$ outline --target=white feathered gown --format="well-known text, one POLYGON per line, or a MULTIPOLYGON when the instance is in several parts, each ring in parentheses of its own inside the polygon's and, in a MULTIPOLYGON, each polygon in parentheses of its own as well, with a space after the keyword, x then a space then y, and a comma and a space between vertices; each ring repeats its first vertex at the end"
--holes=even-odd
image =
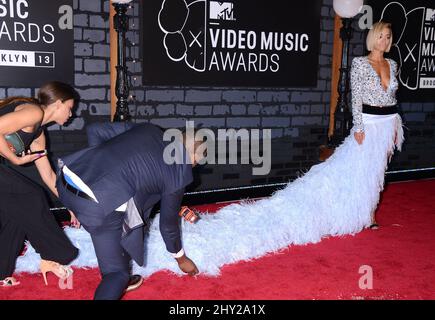
MULTIPOLYGON (((328 160, 312 167, 306 174, 290 183, 283 189, 276 192, 269 198, 254 202, 247 201, 240 204, 233 204, 221 209, 214 214, 203 214, 198 223, 192 224, 182 221, 182 232, 183 246, 188 256, 195 262, 202 274, 217 275, 221 266, 238 261, 256 258, 294 244, 318 243, 324 236, 354 234, 371 224, 371 212, 376 209, 383 186, 386 167, 395 145, 400 151, 403 140, 403 133, 400 115, 364 115, 365 139, 362 145, 358 145, 351 133, 328 160)), ((149 235, 146 240, 146 261, 144 267, 134 266, 134 272, 147 276, 157 271, 166 269, 181 274, 176 262, 167 251, 159 231, 159 219, 154 219, 150 227, 149 235)), ((98 267, 90 236, 83 228, 79 230, 69 228, 65 231, 72 241, 80 250, 79 256, 71 265, 79 267, 98 267)), ((26 255, 17 260, 17 271, 38 272, 39 256, 31 247, 26 255)))

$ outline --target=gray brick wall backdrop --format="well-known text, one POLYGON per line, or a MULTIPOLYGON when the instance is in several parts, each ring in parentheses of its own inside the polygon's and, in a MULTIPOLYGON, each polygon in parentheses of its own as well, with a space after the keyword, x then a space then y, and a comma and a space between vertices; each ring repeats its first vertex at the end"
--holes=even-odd
MULTIPOLYGON (((185 120, 194 120, 196 124, 215 129, 224 128, 271 128, 273 140, 272 147, 272 170, 268 176, 252 176, 250 165, 209 165, 199 168, 195 190, 201 190, 225 187, 286 182, 295 178, 300 172, 308 169, 318 161, 318 147, 325 143, 329 117, 329 110, 334 17, 331 0, 324 0, 321 13, 321 41, 317 87, 308 89, 294 88, 255 88, 173 87, 141 87, 141 79, 139 21, 139 4, 136 0, 129 12, 131 16, 131 30, 128 34, 129 42, 128 54, 132 85, 130 109, 134 121, 154 123, 164 128, 185 127, 185 120)), ((109 38, 109 0, 74 0, 75 76, 74 84, 81 96, 81 100, 72 123, 65 127, 52 126, 48 133, 53 159, 86 146, 85 126, 93 122, 108 121, 110 113, 109 38)), ((427 103, 401 103, 407 127, 407 139, 402 153, 395 155, 389 170, 433 167, 435 151, 434 138, 435 102, 427 103)), ((352 57, 364 54, 364 33, 357 30, 352 40, 352 57)), ((35 95, 36 88, 0 88, 0 97, 16 95, 35 95)))

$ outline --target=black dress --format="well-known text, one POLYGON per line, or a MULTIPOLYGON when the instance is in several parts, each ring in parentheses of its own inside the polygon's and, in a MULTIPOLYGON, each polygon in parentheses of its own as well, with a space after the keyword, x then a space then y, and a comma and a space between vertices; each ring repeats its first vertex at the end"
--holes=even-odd
MULTIPOLYGON (((14 170, 12 166, 1 160, 0 165, 0 280, 12 275, 15 268, 16 261, 26 237, 29 240, 35 250, 40 254, 42 259, 54 261, 64 265, 68 264, 78 256, 78 249, 74 247, 57 223, 54 217, 50 212, 48 202, 42 188, 31 180, 14 170)), ((20 130, 18 133, 26 146, 28 148, 32 141, 43 132, 40 127, 31 134, 20 130)), ((0 108, 0 117, 15 110, 18 105, 22 103, 16 102, 0 108)))

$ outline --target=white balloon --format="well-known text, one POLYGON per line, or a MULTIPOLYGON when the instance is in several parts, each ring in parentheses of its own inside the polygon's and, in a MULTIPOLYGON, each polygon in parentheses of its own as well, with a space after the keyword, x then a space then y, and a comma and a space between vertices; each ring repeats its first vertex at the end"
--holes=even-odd
POLYGON ((357 15, 363 5, 364 1, 362 0, 334 0, 333 2, 333 6, 334 10, 340 17, 345 18, 351 18, 357 15))

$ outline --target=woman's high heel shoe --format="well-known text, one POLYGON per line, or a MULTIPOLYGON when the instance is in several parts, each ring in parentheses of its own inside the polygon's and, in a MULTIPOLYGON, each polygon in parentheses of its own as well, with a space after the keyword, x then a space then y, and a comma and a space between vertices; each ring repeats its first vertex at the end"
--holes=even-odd
POLYGON ((0 287, 9 287, 16 286, 20 284, 19 280, 18 282, 14 277, 8 277, 3 280, 0 280, 0 287))
POLYGON ((52 272, 59 278, 63 280, 68 278, 69 277, 73 274, 73 270, 71 267, 67 266, 60 265, 60 264, 53 261, 45 260, 41 260, 40 265, 40 270, 43 276, 45 284, 48 285, 48 283, 46 275, 48 272, 52 272))
POLYGON ((374 230, 375 230, 379 229, 379 225, 375 222, 373 223, 369 226, 369 229, 374 230))
POLYGON ((379 228, 379 224, 376 222, 374 213, 372 213, 371 218, 371 223, 369 227, 369 229, 374 230, 380 229, 379 228))

